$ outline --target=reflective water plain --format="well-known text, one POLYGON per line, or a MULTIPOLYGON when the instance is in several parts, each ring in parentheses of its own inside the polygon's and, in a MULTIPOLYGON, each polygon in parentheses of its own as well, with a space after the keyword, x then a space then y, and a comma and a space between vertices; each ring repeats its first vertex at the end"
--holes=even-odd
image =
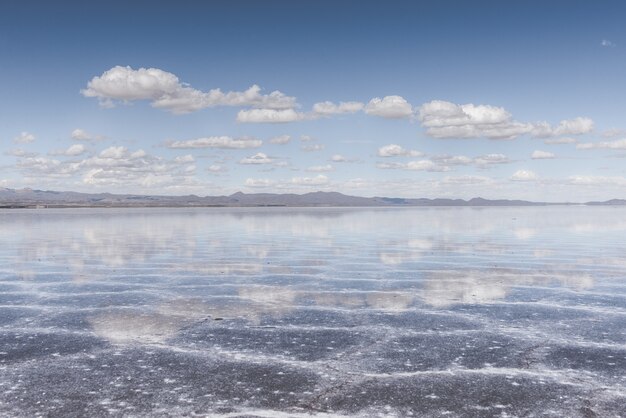
POLYGON ((20 417, 49 416, 260 416, 545 416, 564 417, 626 416, 626 208, 573 206, 514 208, 257 208, 8 210, 0 212, 0 415, 20 417))

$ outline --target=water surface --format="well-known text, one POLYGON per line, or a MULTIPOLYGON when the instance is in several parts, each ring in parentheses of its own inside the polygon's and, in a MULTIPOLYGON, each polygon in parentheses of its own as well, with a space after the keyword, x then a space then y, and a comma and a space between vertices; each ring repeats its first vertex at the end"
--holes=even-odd
POLYGON ((514 208, 387 208, 379 209, 310 208, 82 209, 0 211, 0 415, 29 417, 36 416, 342 416, 626 416, 626 208, 577 206, 514 208))

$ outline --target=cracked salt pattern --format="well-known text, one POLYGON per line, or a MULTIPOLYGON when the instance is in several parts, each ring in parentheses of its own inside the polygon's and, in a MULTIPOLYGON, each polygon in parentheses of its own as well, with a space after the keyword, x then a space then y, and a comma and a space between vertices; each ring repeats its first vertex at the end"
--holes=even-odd
POLYGON ((0 212, 0 416, 22 417, 179 416, 271 417, 338 416, 445 416, 490 417, 523 416, 583 417, 626 416, 626 209, 609 207, 532 207, 524 208, 256 208, 8 210, 0 212))

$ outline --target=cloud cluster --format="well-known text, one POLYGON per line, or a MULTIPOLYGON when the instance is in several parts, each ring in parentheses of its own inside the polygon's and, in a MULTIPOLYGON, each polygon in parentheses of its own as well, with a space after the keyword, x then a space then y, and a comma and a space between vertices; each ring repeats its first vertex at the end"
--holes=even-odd
MULTIPOLYGON (((83 159, 76 159, 72 158, 63 160, 45 157, 36 157, 24 156, 19 159, 16 166, 26 181, 31 179, 41 182, 49 182, 64 178, 63 184, 73 181, 75 185, 84 186, 97 186, 107 190, 133 188, 143 190, 159 190, 163 187, 175 190, 190 186, 194 186, 197 182, 194 176, 195 170, 191 156, 176 157, 172 160, 150 155, 143 150, 139 149, 132 152, 123 146, 111 146, 83 159)), ((67 149, 57 154, 66 157, 77 157, 86 151, 83 144, 74 144, 67 149)))
POLYGON ((281 135, 279 136, 273 137, 268 141, 272 144, 283 145, 288 143, 292 140, 290 135, 281 135))
POLYGON ((237 114, 236 122, 245 123, 285 123, 298 121, 306 119, 307 115, 301 112, 299 112, 291 108, 287 109, 271 109, 264 108, 258 109, 240 110, 237 114))
POLYGON ((366 114, 385 118, 394 119, 407 118, 413 115, 413 111, 412 106, 407 100, 400 96, 396 95, 382 97, 382 99, 378 97, 371 99, 364 109, 366 114))
POLYGON ((532 153, 531 158, 534 159, 552 159, 556 158, 554 153, 538 150, 536 150, 532 153))
POLYGON ((380 157, 394 157, 399 156, 420 157, 425 155, 421 152, 413 150, 408 150, 399 145, 395 144, 390 144, 379 148, 377 154, 380 157))
POLYGON ((398 169, 414 171, 442 172, 443 172, 452 170, 448 166, 442 165, 430 160, 418 160, 416 161, 412 161, 405 163, 399 163, 395 162, 391 163, 378 163, 376 168, 383 169, 398 169))
POLYGON ((324 165, 312 166, 311 166, 306 169, 306 171, 311 172, 329 172, 334 170, 333 166, 329 164, 324 165))
POLYGON ((25 131, 23 131, 17 136, 13 138, 14 142, 19 143, 29 143, 33 142, 36 138, 33 134, 25 131))
POLYGON ((418 110, 418 118, 428 135, 437 138, 477 138, 482 137, 492 139, 513 139, 524 134, 530 134, 535 137, 543 138, 566 135, 579 135, 593 131, 593 121, 588 118, 579 117, 571 120, 563 120, 555 128, 546 122, 532 123, 524 123, 513 120, 512 115, 503 108, 487 105, 478 105, 470 104, 460 105, 445 101, 436 100, 423 104, 418 110))
POLYGON ((269 164, 275 161, 273 159, 269 157, 264 153, 257 153, 257 154, 244 158, 239 161, 240 164, 254 164, 252 165, 261 164, 269 164))
POLYGON ((153 107, 164 109, 176 114, 187 113, 210 107, 221 106, 248 106, 267 109, 283 109, 294 108, 297 104, 295 98, 287 96, 279 91, 274 91, 267 95, 261 94, 261 88, 255 84, 243 92, 232 91, 225 93, 218 88, 205 92, 195 89, 180 81, 175 74, 155 68, 140 68, 136 70, 128 66, 115 66, 89 81, 86 88, 80 91, 84 96, 98 98, 104 106, 113 106, 116 101, 128 102, 148 99, 153 107))
POLYGON ((534 172, 527 170, 518 170, 511 176, 511 180, 516 181, 533 181, 538 179, 538 177, 534 172))
POLYGON ((593 143, 581 143, 577 144, 576 148, 581 150, 600 149, 626 150, 626 139, 621 139, 619 140, 609 141, 605 141, 593 143))
POLYGON ((339 102, 339 105, 329 101, 324 102, 320 102, 313 105, 313 112, 318 115, 323 116, 328 116, 338 114, 355 113, 362 110, 364 108, 364 104, 360 102, 353 101, 345 102, 339 102))
POLYGON ((262 140, 244 137, 245 138, 233 138, 229 136, 212 136, 210 137, 205 137, 189 140, 179 141, 172 141, 166 144, 167 148, 178 149, 212 148, 229 149, 235 149, 258 148, 263 144, 262 140))
POLYGON ((50 155, 67 156, 78 156, 86 152, 87 148, 82 144, 73 144, 66 149, 64 150, 51 152, 50 155))

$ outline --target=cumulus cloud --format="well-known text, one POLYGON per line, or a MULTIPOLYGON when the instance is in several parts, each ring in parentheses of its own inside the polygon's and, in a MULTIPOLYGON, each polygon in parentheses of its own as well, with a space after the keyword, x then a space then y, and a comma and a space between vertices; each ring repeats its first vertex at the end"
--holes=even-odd
POLYGON ((526 133, 540 138, 567 135, 577 135, 587 133, 593 130, 593 121, 588 118, 580 117, 569 120, 562 120, 555 128, 546 122, 532 123, 526 123, 515 121, 510 113, 503 108, 487 105, 480 105, 468 104, 460 105, 445 101, 435 100, 419 106, 418 117, 427 134, 436 138, 477 138, 482 137, 492 139, 513 139, 526 133))
POLYGON ((475 105, 471 104, 459 105, 447 101, 435 100, 419 106, 418 117, 427 134, 436 138, 469 138, 484 137, 492 139, 511 139, 532 130, 532 126, 514 121, 510 113, 503 108, 486 105, 475 105))
POLYGON ((472 160, 478 167, 494 164, 504 164, 512 162, 507 156, 502 154, 496 153, 491 153, 493 154, 488 154, 477 157, 472 160))
POLYGON ((343 155, 337 154, 335 154, 331 156, 330 160, 333 162, 347 162, 348 160, 343 155))
POLYGON ((537 179, 538 177, 534 172, 527 170, 518 170, 512 175, 511 180, 518 181, 533 181, 537 179))
POLYGON ((621 139, 619 140, 609 141, 605 141, 593 143, 581 143, 576 146, 577 149, 585 150, 594 149, 611 149, 622 150, 626 149, 626 139, 621 139))
POLYGON ((33 134, 25 131, 23 131, 17 136, 13 138, 14 142, 19 143, 29 143, 33 142, 36 138, 33 134))
POLYGON ((30 152, 20 148, 15 148, 17 149, 13 149, 5 151, 4 154, 7 155, 17 157, 34 157, 38 156, 38 153, 34 152, 30 152))
POLYGON ((316 103, 313 106, 313 112, 318 115, 323 116, 328 116, 336 114, 355 113, 363 109, 364 108, 364 104, 360 102, 353 101, 347 102, 339 102, 339 105, 329 101, 324 102, 316 103))
POLYGON ((185 154, 187 155, 179 156, 175 157, 174 161, 177 163, 182 164, 187 163, 191 163, 195 161, 194 157, 190 154, 185 154))
POLYGON ((289 135, 282 135, 271 138, 269 141, 270 143, 280 145, 289 143, 291 139, 291 136, 289 135))
POLYGON ((291 183, 295 185, 310 186, 318 186, 325 185, 329 183, 329 178, 324 175, 318 175, 314 177, 295 177, 291 179, 291 183))
POLYGON ((100 135, 94 135, 82 129, 78 128, 72 131, 70 135, 71 139, 78 141, 91 141, 102 140, 106 138, 100 135))
POLYGON ((244 185, 248 187, 269 187, 274 185, 275 183, 274 181, 269 179, 263 178, 247 178, 245 181, 244 185))
POLYGON ((78 156, 86 152, 87 148, 82 144, 73 144, 65 150, 51 152, 50 155, 69 156, 78 156))
POLYGON ((480 168, 485 168, 488 166, 496 164, 504 164, 512 162, 506 155, 497 153, 481 155, 473 158, 462 155, 455 156, 445 155, 432 156, 431 159, 440 165, 449 166, 458 166, 475 165, 480 168))
POLYGON ((101 158, 118 159, 123 158, 127 153, 127 148, 122 146, 112 146, 100 152, 100 154, 99 154, 101 158))
POLYGON ((98 98, 104 106, 113 106, 115 101, 125 101, 150 100, 152 107, 161 108, 179 114, 216 106, 249 106, 270 109, 282 109, 291 108, 297 105, 295 98, 287 96, 278 90, 266 95, 261 94, 261 87, 254 85, 242 92, 233 91, 225 93, 218 89, 213 89, 206 92, 195 89, 180 81, 176 75, 156 68, 140 68, 136 70, 128 66, 115 66, 89 81, 86 88, 80 91, 84 96, 98 98))
POLYGON ((556 155, 550 152, 549 152, 538 150, 536 150, 532 153, 531 158, 534 159, 554 159, 556 155))
POLYGON ((306 169, 306 171, 313 172, 329 172, 334 170, 334 168, 332 165, 328 164, 326 165, 311 166, 306 169))
POLYGON ((590 118, 582 117, 578 117, 570 120, 563 120, 555 127, 550 126, 547 122, 542 122, 533 124, 532 132, 533 136, 540 138, 569 135, 581 135, 593 131, 594 123, 590 118))
POLYGON ((239 162, 241 164, 268 164, 273 162, 274 160, 266 155, 265 153, 257 153, 255 155, 241 159, 239 162))
POLYGON ((180 141, 174 141, 167 144, 167 148, 180 149, 207 148, 234 149, 257 148, 263 144, 261 140, 253 138, 241 138, 237 139, 227 136, 212 136, 210 137, 204 137, 190 140, 180 141))
MULTIPOLYGON (((106 191, 113 191, 127 193, 136 193, 142 191, 149 193, 157 192, 162 193, 168 190, 176 192, 185 191, 185 192, 202 190, 205 185, 200 184, 195 177, 196 166, 188 164, 189 158, 177 161, 175 158, 170 160, 157 156, 151 155, 140 149, 132 151, 122 146, 113 146, 101 150, 95 155, 80 159, 71 159, 61 160, 52 158, 23 156, 17 161, 16 166, 25 182, 40 184, 45 183, 62 185, 73 184, 101 188, 106 191)), ((72 148, 78 151, 86 145, 80 144, 75 144, 63 152, 63 155, 73 154, 72 148)))
POLYGON ((377 164, 377 168, 384 169, 399 169, 415 171, 442 172, 450 171, 450 167, 439 164, 430 160, 419 160, 415 161, 411 161, 407 163, 381 163, 377 164))
POLYGON ((394 95, 390 96, 386 96, 382 98, 376 97, 370 100, 368 104, 365 106, 364 110, 366 114, 385 118, 394 119, 405 118, 409 117, 414 113, 411 105, 407 100, 400 96, 394 95))
POLYGON ((227 167, 224 166, 219 164, 211 164, 206 170, 212 173, 219 173, 224 172, 228 170, 227 167))
POLYGON ((301 150, 307 152, 314 152, 323 150, 325 147, 325 145, 323 144, 310 144, 306 145, 302 145, 301 147, 301 150))
POLYGON ((604 131, 602 134, 603 137, 610 138, 618 136, 626 136, 626 130, 622 129, 615 128, 611 128, 604 131))
POLYGON ((291 108, 289 109, 276 109, 263 108, 259 109, 240 110, 237 115, 237 121, 243 123, 284 123, 293 122, 305 119, 306 115, 291 108))
POLYGON ((408 150, 399 145, 395 144, 390 144, 379 148, 377 153, 379 157, 390 157, 403 156, 418 157, 423 156, 423 153, 413 150, 408 150))
POLYGON ((309 135, 301 135, 300 137, 300 141, 305 142, 315 141, 315 138, 309 135))

